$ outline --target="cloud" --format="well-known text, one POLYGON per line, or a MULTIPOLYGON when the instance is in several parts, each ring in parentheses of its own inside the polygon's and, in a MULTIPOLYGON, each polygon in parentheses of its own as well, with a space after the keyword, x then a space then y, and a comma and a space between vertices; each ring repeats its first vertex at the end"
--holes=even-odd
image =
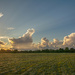
POLYGON ((56 48, 58 48, 62 47, 63 43, 63 41, 59 41, 58 39, 53 39, 53 42, 51 42, 51 45, 56 48))
POLYGON ((38 44, 38 48, 41 49, 59 49, 57 48, 62 47, 63 42, 56 39, 53 39, 53 42, 49 42, 49 40, 45 37, 41 39, 41 43, 38 44))
POLYGON ((71 33, 70 35, 64 37, 63 41, 63 45, 69 47, 75 47, 75 33, 71 33))
POLYGON ((0 19, 3 15, 3 13, 0 13, 0 19))
POLYGON ((49 40, 45 37, 41 39, 41 43, 38 43, 38 48, 41 49, 48 49, 49 47, 49 40))
POLYGON ((54 38, 52 42, 51 42, 45 37, 41 38, 41 42, 40 42, 37 44, 33 43, 32 35, 34 34, 35 30, 33 29, 28 29, 26 33, 22 35, 24 36, 17 38, 10 38, 9 41, 13 49, 24 50, 34 50, 41 49, 39 50, 44 49, 55 49, 68 47, 71 48, 71 47, 75 48, 75 33, 71 33, 70 35, 66 36, 65 36, 63 40, 59 40, 54 38))
POLYGON ((0 36, 0 39, 8 39, 10 37, 6 36, 0 36))
POLYGON ((28 29, 26 33, 22 35, 24 36, 17 38, 13 38, 9 39, 9 41, 13 47, 13 48, 22 49, 33 49, 34 46, 32 36, 34 34, 35 30, 33 29, 28 29))
POLYGON ((1 45, 0 48, 5 49, 11 49, 12 47, 10 44, 4 43, 4 45, 1 45))
POLYGON ((0 41, 0 45, 4 45, 6 44, 2 41, 0 41))
POLYGON ((53 42, 49 42, 49 40, 45 38, 43 38, 41 39, 41 43, 38 44, 39 49, 55 49, 68 47, 71 48, 75 48, 75 33, 71 33, 70 35, 66 36, 65 36, 63 40, 53 39, 53 42))
POLYGON ((12 27, 8 27, 10 28, 7 28, 7 30, 11 30, 16 29, 12 27))

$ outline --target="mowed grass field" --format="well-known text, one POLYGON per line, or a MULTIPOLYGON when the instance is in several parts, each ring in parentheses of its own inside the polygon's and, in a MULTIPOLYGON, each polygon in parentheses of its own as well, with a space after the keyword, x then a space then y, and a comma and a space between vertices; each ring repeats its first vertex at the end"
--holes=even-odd
POLYGON ((75 53, 0 53, 0 75, 75 75, 75 53))

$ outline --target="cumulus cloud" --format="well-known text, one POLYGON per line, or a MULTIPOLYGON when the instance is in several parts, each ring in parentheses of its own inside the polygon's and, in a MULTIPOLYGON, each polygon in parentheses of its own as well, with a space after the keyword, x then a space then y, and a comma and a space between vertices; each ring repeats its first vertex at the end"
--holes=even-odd
POLYGON ((3 15, 3 13, 0 13, 0 19, 3 15))
POLYGON ((43 49, 55 49, 68 47, 71 48, 75 48, 75 33, 71 33, 70 35, 66 36, 65 36, 63 40, 53 39, 53 42, 49 42, 49 40, 45 38, 43 38, 41 39, 41 43, 38 44, 39 48, 40 50, 40 48, 43 49))
POLYGON ((56 48, 62 47, 63 41, 59 41, 58 39, 53 39, 53 42, 51 42, 51 45, 56 48))
POLYGON ((53 42, 49 42, 49 40, 48 39, 44 37, 44 38, 41 39, 41 43, 38 44, 39 49, 59 49, 57 48, 62 47, 63 42, 56 39, 53 39, 53 42))
POLYGON ((38 43, 38 48, 41 49, 48 49, 49 47, 49 40, 45 37, 41 39, 41 43, 38 43))
POLYGON ((20 50, 32 50, 41 49, 39 50, 44 49, 55 49, 68 47, 71 48, 71 47, 75 48, 75 33, 71 33, 70 35, 66 36, 65 36, 63 40, 53 39, 53 41, 51 42, 45 37, 41 38, 41 42, 40 42, 37 44, 33 43, 32 35, 34 34, 35 30, 33 29, 28 29, 26 33, 22 35, 24 36, 17 38, 10 38, 9 41, 12 47, 12 48, 20 50))
POLYGON ((8 27, 10 28, 7 28, 7 30, 11 30, 16 29, 12 27, 8 27))
POLYGON ((71 47, 75 47, 75 33, 71 33, 70 35, 64 37, 63 42, 63 46, 71 47))
POLYGON ((32 36, 34 34, 35 30, 33 29, 28 29, 26 33, 22 35, 24 36, 17 38, 13 38, 9 39, 9 41, 13 47, 13 48, 22 49, 22 50, 25 49, 33 49, 34 46, 32 36))

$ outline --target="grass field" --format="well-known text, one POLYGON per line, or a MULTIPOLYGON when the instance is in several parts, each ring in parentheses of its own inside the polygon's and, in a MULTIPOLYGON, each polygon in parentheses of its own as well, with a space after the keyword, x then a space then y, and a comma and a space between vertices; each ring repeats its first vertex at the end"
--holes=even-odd
POLYGON ((0 75, 2 74, 3 75, 75 75, 75 53, 0 53, 0 75))

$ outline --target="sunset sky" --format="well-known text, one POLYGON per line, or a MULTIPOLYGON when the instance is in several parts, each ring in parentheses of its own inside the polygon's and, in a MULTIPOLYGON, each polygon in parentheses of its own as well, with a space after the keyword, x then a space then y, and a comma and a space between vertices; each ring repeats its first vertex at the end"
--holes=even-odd
POLYGON ((30 49, 34 50, 37 49, 47 49, 45 48, 52 49, 50 48, 56 49, 61 47, 62 48, 66 47, 66 46, 70 47, 74 47, 75 49, 75 0, 0 0, 0 47, 3 48, 15 48, 23 50, 30 49))

